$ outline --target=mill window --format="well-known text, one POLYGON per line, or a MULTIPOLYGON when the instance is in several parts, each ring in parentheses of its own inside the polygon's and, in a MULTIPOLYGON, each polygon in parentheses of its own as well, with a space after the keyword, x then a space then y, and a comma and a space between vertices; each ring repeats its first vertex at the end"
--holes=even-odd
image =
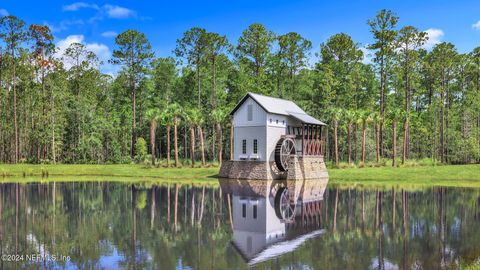
POLYGON ((256 154, 258 153, 258 143, 257 139, 254 139, 253 142, 253 153, 256 154))
POLYGON ((247 105, 247 119, 248 121, 252 121, 253 119, 253 106, 254 105, 251 104, 247 105))
POLYGON ((245 154, 246 154, 246 140, 242 140, 242 153, 245 154))

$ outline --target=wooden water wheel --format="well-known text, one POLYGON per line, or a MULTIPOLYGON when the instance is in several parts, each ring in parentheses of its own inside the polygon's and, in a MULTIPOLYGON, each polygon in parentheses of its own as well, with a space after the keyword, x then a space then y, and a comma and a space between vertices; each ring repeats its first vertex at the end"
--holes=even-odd
POLYGON ((292 156, 296 154, 295 146, 295 142, 290 138, 280 138, 276 145, 275 152, 275 161, 277 168, 281 171, 287 171, 289 162, 292 157, 292 156))

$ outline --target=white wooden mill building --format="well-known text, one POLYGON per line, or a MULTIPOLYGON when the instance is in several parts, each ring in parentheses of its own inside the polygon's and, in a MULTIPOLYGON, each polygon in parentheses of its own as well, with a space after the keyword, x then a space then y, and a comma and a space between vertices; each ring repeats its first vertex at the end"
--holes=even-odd
POLYGON ((322 133, 322 129, 326 124, 308 114, 292 101, 251 93, 247 93, 239 102, 231 112, 233 131, 233 160, 224 162, 220 171, 220 177, 242 179, 308 179, 328 176, 323 159, 324 146, 322 133))

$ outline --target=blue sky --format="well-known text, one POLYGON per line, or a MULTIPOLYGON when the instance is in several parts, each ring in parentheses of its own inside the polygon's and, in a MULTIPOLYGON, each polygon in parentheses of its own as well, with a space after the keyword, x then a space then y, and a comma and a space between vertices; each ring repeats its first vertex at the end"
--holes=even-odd
MULTIPOLYGON (((259 22, 278 34, 296 31, 314 43, 312 53, 318 52, 320 44, 335 33, 344 32, 350 35, 363 46, 373 41, 366 22, 369 18, 373 18, 378 10, 385 8, 393 10, 400 18, 399 26, 412 25, 429 33, 430 37, 429 48, 436 42, 447 41, 454 43, 460 52, 467 52, 480 45, 480 0, 455 1, 437 0, 421 1, 401 0, 311 1, 287 1, 283 0, 253 1, 249 0, 233 1, 151 1, 139 0, 109 1, 64 1, 52 0, 45 4, 31 0, 1 0, 0 5, 0 15, 13 14, 30 23, 47 24, 52 28, 58 46, 62 48, 73 42, 84 42, 89 49, 96 52, 103 61, 108 60, 114 47, 114 35, 130 28, 144 32, 151 42, 157 56, 169 56, 174 48, 176 40, 181 37, 183 32, 192 27, 196 26, 227 35, 230 41, 235 43, 243 30, 251 23, 259 22)), ((102 69, 106 72, 114 72, 115 68, 105 63, 102 69)))

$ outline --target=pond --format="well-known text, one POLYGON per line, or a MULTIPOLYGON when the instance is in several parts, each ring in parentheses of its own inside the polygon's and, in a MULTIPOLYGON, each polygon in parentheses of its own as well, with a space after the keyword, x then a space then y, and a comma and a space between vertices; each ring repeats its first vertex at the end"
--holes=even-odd
POLYGON ((209 184, 168 184, 101 182, 69 182, 18 184, 14 183, 0 184, 0 253, 11 257, 0 261, 0 269, 268 269, 451 269, 462 263, 471 263, 480 259, 480 189, 452 188, 437 188, 406 189, 398 188, 331 186, 324 179, 301 182, 220 180, 209 184), (16 254, 24 257, 12 258, 16 254))

